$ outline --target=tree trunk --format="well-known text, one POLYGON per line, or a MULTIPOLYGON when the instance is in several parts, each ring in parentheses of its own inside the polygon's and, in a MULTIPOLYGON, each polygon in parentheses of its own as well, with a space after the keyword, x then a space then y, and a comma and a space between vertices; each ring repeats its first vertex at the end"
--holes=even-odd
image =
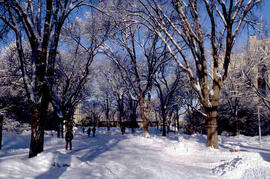
POLYGON ((58 121, 57 132, 57 137, 59 138, 63 138, 63 118, 58 117, 58 121))
POLYGON ((133 111, 131 111, 130 113, 131 125, 131 129, 133 135, 135 132, 136 118, 134 118, 133 113, 133 111))
POLYGON ((236 137, 238 135, 240 135, 239 123, 238 116, 238 100, 236 97, 235 102, 234 115, 235 129, 235 133, 236 137))
POLYGON ((145 114, 145 100, 142 96, 140 100, 139 99, 140 110, 141 118, 143 122, 143 135, 144 137, 148 137, 150 136, 148 128, 149 124, 149 121, 145 114))
POLYGON ((167 128, 167 134, 169 134, 170 130, 170 123, 168 123, 167 128))
POLYGON ((50 98, 49 91, 45 78, 46 74, 46 65, 47 45, 48 41, 49 40, 45 39, 42 46, 43 46, 41 50, 39 50, 36 46, 35 49, 32 49, 32 60, 36 62, 36 85, 34 89, 34 91, 41 101, 39 102, 35 102, 31 98, 30 104, 30 108, 32 112, 31 123, 31 140, 30 145, 29 158, 36 156, 39 153, 43 152, 44 138, 44 128, 45 122, 47 118, 47 112, 50 98))
POLYGON ((166 136, 166 115, 164 107, 162 107, 162 113, 163 125, 162 136, 166 136))
POLYGON ((36 106, 32 106, 31 126, 31 138, 30 145, 29 158, 34 157, 39 153, 40 153, 43 151, 44 137, 44 123, 43 118, 40 114, 41 112, 38 106, 34 105, 36 106))
POLYGON ((64 138, 64 121, 62 117, 61 119, 61 125, 60 126, 61 132, 60 135, 61 133, 61 138, 64 138))
POLYGON ((110 124, 109 111, 110 110, 106 109, 106 114, 107 128, 108 133, 110 130, 110 124))
POLYGON ((41 103, 40 105, 34 104, 30 102, 30 109, 32 109, 31 124, 31 138, 30 145, 29 158, 36 156, 39 153, 43 152, 44 142, 44 130, 45 122, 47 118, 47 113, 49 102, 49 95, 46 87, 43 86, 42 91, 42 98, 41 103))
POLYGON ((216 149, 218 149, 219 148, 218 143, 218 126, 217 121, 218 117, 217 108, 212 108, 209 110, 207 110, 207 145, 208 147, 212 147, 216 149))
POLYGON ((235 136, 241 135, 240 134, 239 123, 240 123, 237 117, 237 116, 234 117, 235 125, 235 136))
POLYGON ((177 129, 177 133, 180 134, 180 130, 179 117, 178 110, 176 113, 176 121, 177 129))
POLYGON ((4 115, 0 114, 0 151, 2 148, 2 136, 3 122, 3 116, 4 115))
POLYGON ((123 124, 121 123, 123 123, 125 118, 124 113, 124 106, 122 98, 119 98, 118 101, 119 115, 119 120, 120 128, 121 128, 123 124))

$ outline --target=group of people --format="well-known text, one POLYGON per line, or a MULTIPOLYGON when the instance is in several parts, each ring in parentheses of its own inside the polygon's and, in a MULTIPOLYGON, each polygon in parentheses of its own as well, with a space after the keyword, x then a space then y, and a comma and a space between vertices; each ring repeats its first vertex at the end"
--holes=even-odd
MULTIPOLYGON (((90 126, 87 130, 88 137, 90 137, 91 131, 92 131, 93 137, 95 137, 96 127, 93 127, 91 130, 91 128, 90 126)), ((83 126, 82 130, 84 134, 85 131, 85 128, 83 126)))
MULTIPOLYGON (((72 144, 73 134, 72 129, 68 129, 65 136, 66 144, 66 150, 68 150, 68 145, 71 151, 72 149, 72 144)), ((91 132, 92 130, 93 137, 95 137, 96 129, 96 127, 93 127, 91 130, 90 126, 87 130, 88 137, 90 137, 91 132)), ((82 130, 84 134, 85 131, 85 128, 83 126, 82 130)))

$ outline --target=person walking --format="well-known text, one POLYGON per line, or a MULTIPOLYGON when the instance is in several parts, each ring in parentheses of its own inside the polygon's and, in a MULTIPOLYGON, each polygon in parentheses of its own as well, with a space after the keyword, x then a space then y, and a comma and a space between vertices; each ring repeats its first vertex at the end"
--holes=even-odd
POLYGON ((95 137, 96 127, 93 127, 92 131, 93 135, 93 137, 95 137))
POLYGON ((70 150, 72 150, 72 143, 73 135, 72 130, 68 130, 66 133, 65 137, 66 143, 66 150, 68 150, 68 144, 70 146, 70 150))
POLYGON ((89 127, 87 131, 88 137, 90 137, 91 132, 91 128, 89 127))
POLYGON ((85 128, 83 126, 82 129, 83 135, 85 131, 85 128))
POLYGON ((121 132, 123 136, 125 133, 125 126, 123 124, 121 127, 121 132))

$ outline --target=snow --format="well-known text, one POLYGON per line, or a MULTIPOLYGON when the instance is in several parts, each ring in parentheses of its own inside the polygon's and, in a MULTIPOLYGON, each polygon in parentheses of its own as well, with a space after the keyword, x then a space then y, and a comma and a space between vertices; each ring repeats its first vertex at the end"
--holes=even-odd
POLYGON ((83 134, 80 126, 74 133, 73 150, 67 151, 64 149, 65 141, 56 137, 56 133, 51 131, 46 131, 44 152, 33 158, 28 158, 30 135, 29 131, 18 134, 5 131, 3 134, 3 147, 0 153, 0 178, 36 178, 40 179, 51 178, 77 178, 75 179, 86 178, 156 178, 164 179, 171 178, 218 178, 251 179, 255 178, 270 179, 270 136, 262 136, 262 145, 259 145, 258 137, 239 136, 235 137, 219 136, 220 150, 209 148, 205 146, 206 140, 206 136, 201 134, 189 135, 169 133, 171 134, 165 137, 161 136, 155 128, 150 128, 151 138, 146 138, 142 137, 142 129, 138 130, 134 135, 128 128, 126 135, 121 135, 120 129, 115 128, 111 128, 111 132, 107 132, 105 128, 97 128, 97 136, 88 138, 87 133, 83 134), (239 148, 240 152, 235 152, 235 148, 239 148))

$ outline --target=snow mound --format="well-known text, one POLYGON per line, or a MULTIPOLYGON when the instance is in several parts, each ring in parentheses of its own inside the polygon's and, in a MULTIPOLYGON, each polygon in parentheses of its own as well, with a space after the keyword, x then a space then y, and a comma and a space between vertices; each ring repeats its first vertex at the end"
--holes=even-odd
POLYGON ((252 179, 270 179, 270 167, 269 162, 265 161, 260 154, 261 153, 242 152, 241 154, 240 152, 240 157, 235 158, 228 162, 223 162, 223 164, 219 165, 213 169, 212 168, 213 173, 217 174, 222 176, 222 178, 231 178, 252 179))
POLYGON ((196 141, 192 141, 182 138, 179 137, 178 142, 172 143, 165 147, 164 151, 169 154, 172 155, 179 155, 191 153, 198 151, 201 151, 206 149, 207 148, 203 143, 203 145, 200 143, 196 141))
POLYGON ((243 163, 243 159, 239 157, 235 158, 227 162, 225 161, 221 162, 223 163, 219 165, 213 169, 212 168, 212 172, 219 175, 223 175, 228 172, 231 171, 236 168, 243 163))
POLYGON ((165 148, 165 152, 166 152, 172 155, 182 154, 190 152, 192 152, 192 150, 195 150, 191 148, 193 147, 188 146, 188 144, 181 142, 176 144, 171 144, 171 145, 165 148))
POLYGON ((264 167, 255 167, 257 168, 252 168, 245 170, 244 175, 243 173, 242 179, 269 179, 270 177, 270 168, 264 167))

